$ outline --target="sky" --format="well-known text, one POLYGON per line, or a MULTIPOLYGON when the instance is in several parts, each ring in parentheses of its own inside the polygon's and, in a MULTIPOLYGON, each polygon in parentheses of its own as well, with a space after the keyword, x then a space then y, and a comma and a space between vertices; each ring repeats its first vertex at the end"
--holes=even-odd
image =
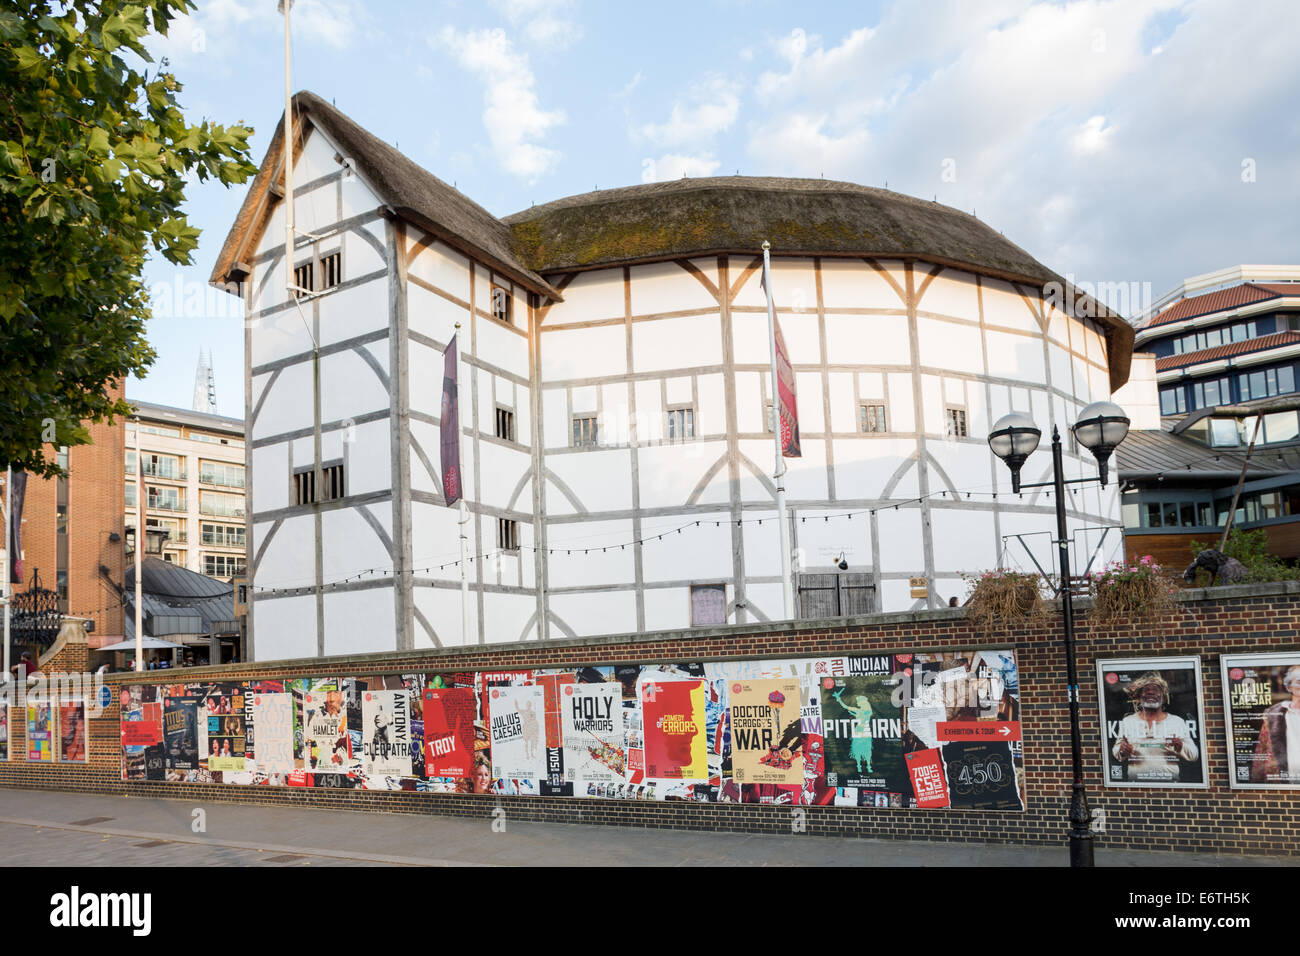
MULTIPOLYGON (((1128 291, 1129 302, 1111 301, 1129 315, 1191 276, 1234 265, 1300 263, 1300 33, 1293 0, 1069 0, 1037 3, 1009 0, 822 3, 773 0, 660 0, 652 4, 583 0, 297 0, 292 9, 292 85, 313 91, 498 216, 571 194, 656 180, 731 174, 821 177, 892 189, 970 211, 1066 278, 1128 291)), ((187 193, 189 220, 203 231, 193 267, 178 268, 158 258, 146 270, 155 312, 147 331, 158 358, 146 378, 128 382, 128 398, 190 408, 200 348, 212 352, 219 414, 243 417, 243 328, 234 299, 205 286, 211 267, 247 189, 195 182, 187 193)), ((283 21, 273 0, 197 0, 197 9, 149 45, 184 85, 179 100, 189 120, 251 124, 254 160, 260 164, 283 108, 283 21)))

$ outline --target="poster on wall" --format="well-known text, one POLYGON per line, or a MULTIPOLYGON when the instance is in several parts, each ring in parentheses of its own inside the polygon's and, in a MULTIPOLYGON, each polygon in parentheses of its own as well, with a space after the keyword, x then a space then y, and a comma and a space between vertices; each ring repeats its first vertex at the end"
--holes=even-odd
POLYGON ((54 762, 54 712, 52 704, 45 702, 29 702, 26 708, 27 736, 27 760, 37 762, 54 762))
POLYGON ((571 684, 564 686, 561 700, 561 734, 564 751, 564 778, 573 785, 573 794, 579 796, 595 796, 598 785, 608 786, 625 782, 626 761, 621 684, 611 681, 593 683, 571 684))
POLYGON ((302 700, 303 751, 304 767, 314 774, 346 773, 351 762, 352 756, 344 694, 339 681, 335 679, 313 679, 294 683, 305 685, 302 700))
POLYGON ((663 680, 652 678, 640 683, 639 693, 643 727, 645 774, 646 779, 683 780, 708 780, 708 766, 706 731, 705 680, 663 680))
POLYGON ((58 760, 64 762, 77 762, 84 763, 88 761, 88 721, 86 715, 86 701, 82 700, 60 702, 58 706, 58 719, 59 737, 58 760))
POLYGON ((199 766, 199 740, 198 711, 199 699, 196 695, 183 693, 184 689, 177 687, 167 693, 162 704, 164 763, 167 778, 184 780, 189 772, 197 770, 199 766))
POLYGON ((472 687, 453 688, 429 688, 423 693, 425 777, 469 780, 474 775, 476 697, 472 687))
POLYGON ((122 780, 164 780, 163 714, 158 685, 129 685, 121 688, 119 696, 120 733, 122 748, 122 780))
POLYGON ((203 719, 206 723, 206 739, 204 744, 207 770, 217 772, 243 772, 246 768, 245 752, 247 743, 244 698, 244 688, 239 683, 212 684, 205 697, 203 719))
POLYGON ((1225 719, 1228 745, 1230 786, 1240 789, 1300 789, 1300 654, 1292 653, 1221 655, 1222 680, 1225 696, 1225 719))
POLYGON ((850 673, 840 677, 826 677, 821 680, 821 707, 826 769, 826 783, 829 788, 854 788, 877 792, 902 794, 910 791, 910 783, 902 755, 902 699, 895 693, 902 681, 902 668, 891 655, 851 658, 850 673))
POLYGON ((412 758, 409 698, 406 689, 398 690, 367 690, 362 693, 362 748, 364 773, 370 776, 410 777, 412 773, 412 758))
POLYGON ((298 769, 294 754, 293 719, 293 698, 289 693, 254 690, 250 693, 252 712, 252 732, 254 760, 258 772, 268 774, 289 774, 298 769))
POLYGON ((729 687, 729 715, 733 777, 738 784, 760 784, 803 787, 804 764, 801 724, 801 700, 799 682, 793 678, 732 681, 729 687))
POLYGON ((1097 669, 1102 733, 1103 781, 1108 787, 1203 788, 1209 786, 1204 753, 1204 710, 1199 656, 1098 660, 1097 669))
POLYGON ((544 724, 545 692, 541 686, 494 686, 487 691, 491 750, 492 776, 499 781, 538 781, 546 775, 544 724))
POLYGON ((0 704, 0 760, 9 761, 9 721, 10 709, 7 704, 0 704))

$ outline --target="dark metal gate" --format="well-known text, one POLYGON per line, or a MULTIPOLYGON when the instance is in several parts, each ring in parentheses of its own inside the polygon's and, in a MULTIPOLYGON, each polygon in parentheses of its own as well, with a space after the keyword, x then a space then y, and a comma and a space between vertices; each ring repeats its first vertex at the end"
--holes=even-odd
POLYGON ((57 592, 42 587, 38 572, 35 568, 27 591, 12 595, 11 638, 15 645, 35 646, 45 651, 53 644, 60 630, 62 619, 57 592))

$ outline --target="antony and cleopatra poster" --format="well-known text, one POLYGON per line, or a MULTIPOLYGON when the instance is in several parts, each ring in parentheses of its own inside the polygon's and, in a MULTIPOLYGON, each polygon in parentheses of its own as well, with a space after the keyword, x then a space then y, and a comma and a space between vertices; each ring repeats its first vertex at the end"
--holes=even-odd
POLYGON ((123 688, 122 697, 123 774, 130 779, 170 779, 214 783, 587 797, 897 808, 1021 809, 1025 798, 1015 652, 1000 649, 875 656, 611 665, 561 669, 299 679, 123 688), (242 724, 244 771, 223 770, 220 761, 228 739, 233 757, 242 724))
POLYGON ((1300 789, 1300 653, 1270 653, 1244 655, 1222 655, 1221 664, 1225 703, 1225 719, 1229 752, 1229 779, 1232 787, 1246 789, 1300 789))

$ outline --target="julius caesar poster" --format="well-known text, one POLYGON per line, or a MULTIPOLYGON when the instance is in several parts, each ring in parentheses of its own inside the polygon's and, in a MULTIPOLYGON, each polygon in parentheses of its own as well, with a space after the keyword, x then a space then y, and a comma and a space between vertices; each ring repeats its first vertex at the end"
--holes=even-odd
POLYGON ((622 685, 616 681, 584 684, 568 684, 561 687, 560 704, 564 757, 565 779, 574 783, 576 793, 585 794, 590 783, 623 783, 626 769, 622 697, 622 685))
POLYGON ((545 697, 544 689, 538 685, 490 687, 487 691, 491 748, 492 776, 497 779, 522 779, 537 780, 546 776, 544 725, 545 697))
POLYGON ((797 678, 734 680, 729 683, 729 702, 733 777, 738 783, 786 785, 802 787, 804 772, 800 718, 800 691, 797 678))
POLYGON ((1266 654, 1221 656, 1229 755, 1229 781, 1234 788, 1261 789, 1300 789, 1300 654, 1275 652, 1266 654))
POLYGON ((369 690, 362 692, 363 767, 368 775, 411 776, 412 772, 409 699, 406 690, 369 690))

